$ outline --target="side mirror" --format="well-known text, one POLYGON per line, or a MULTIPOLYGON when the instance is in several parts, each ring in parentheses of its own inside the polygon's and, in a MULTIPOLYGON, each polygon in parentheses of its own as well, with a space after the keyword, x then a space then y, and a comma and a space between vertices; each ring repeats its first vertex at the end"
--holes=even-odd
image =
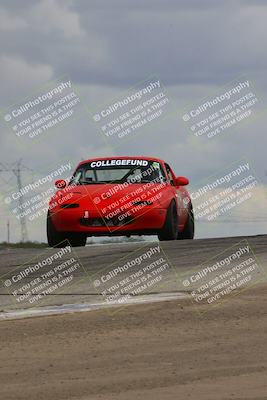
POLYGON ((180 177, 176 177, 175 181, 175 185, 178 186, 185 186, 189 184, 189 182, 188 178, 181 176, 180 177))
POLYGON ((61 189, 65 188, 67 184, 65 180, 60 179, 60 180, 55 181, 55 184, 56 188, 61 189))

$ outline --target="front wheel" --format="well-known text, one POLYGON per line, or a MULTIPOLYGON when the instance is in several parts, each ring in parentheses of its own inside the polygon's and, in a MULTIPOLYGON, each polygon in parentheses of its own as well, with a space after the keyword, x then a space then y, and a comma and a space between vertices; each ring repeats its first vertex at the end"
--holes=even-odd
POLYGON ((68 246, 69 244, 73 247, 80 247, 85 246, 87 238, 85 234, 81 233, 63 232, 61 232, 57 231, 54 225, 49 212, 48 211, 47 218, 47 237, 48 245, 51 247, 62 248, 68 246))
POLYGON ((176 240, 178 235, 178 217, 177 213, 176 204, 173 200, 168 209, 166 219, 164 225, 164 226, 158 234, 158 238, 160 241, 169 240, 176 240))
POLYGON ((86 235, 85 235, 81 233, 70 233, 66 235, 66 238, 69 242, 72 247, 81 247, 85 246, 87 238, 86 235))
POLYGON ((47 231, 47 237, 48 245, 51 247, 64 247, 68 244, 62 241, 64 241, 64 238, 61 232, 57 231, 53 223, 50 212, 48 210, 47 217, 46 227, 47 231))

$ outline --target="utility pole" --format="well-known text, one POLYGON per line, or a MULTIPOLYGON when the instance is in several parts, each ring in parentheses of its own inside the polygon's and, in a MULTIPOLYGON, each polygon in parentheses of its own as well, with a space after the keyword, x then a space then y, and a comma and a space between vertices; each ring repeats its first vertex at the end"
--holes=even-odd
MULTIPOLYGON (((28 241, 28 236, 26 223, 26 219, 24 215, 23 214, 20 218, 21 230, 21 241, 24 242, 28 241)), ((13 169, 13 173, 14 173, 17 179, 17 184, 19 194, 22 188, 21 175, 21 160, 19 160, 17 164, 17 169, 13 169)), ((19 209, 22 210, 23 210, 23 206, 22 208, 23 202, 23 196, 20 196, 18 200, 19 204, 19 209)))
MULTIPOLYGON (((25 171, 29 171, 30 169, 29 168, 22 165, 21 163, 21 159, 15 163, 11 164, 6 164, 0 163, 0 173, 3 172, 11 172, 15 175, 17 183, 17 186, 19 193, 22 188, 22 184, 21 173, 25 171)), ((26 220, 25 216, 22 215, 19 220, 20 221, 21 233, 21 242, 26 242, 28 239, 26 220)), ((18 200, 19 205, 19 209, 22 210, 23 200, 24 196, 22 195, 21 195, 18 200)), ((9 235, 9 220, 8 222, 8 237, 9 235)))
POLYGON ((9 245, 10 241, 10 223, 8 219, 7 224, 7 242, 9 245))

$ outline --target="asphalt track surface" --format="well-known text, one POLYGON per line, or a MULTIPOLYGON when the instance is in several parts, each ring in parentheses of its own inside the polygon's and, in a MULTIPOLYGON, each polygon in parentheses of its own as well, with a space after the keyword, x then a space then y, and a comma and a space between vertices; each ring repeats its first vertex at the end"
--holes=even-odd
MULTIPOLYGON (((181 399, 204 400, 266 400, 267 386, 266 382, 267 360, 266 334, 267 330, 266 305, 266 272, 267 268, 266 236, 216 239, 161 243, 165 255, 172 264, 163 277, 164 284, 160 287, 153 286, 149 291, 157 302, 151 302, 150 293, 143 296, 149 303, 117 307, 57 315, 15 319, 0 321, 1 397, 6 400, 137 400, 174 400, 181 399), (214 307, 209 304, 194 304, 190 294, 191 286, 186 289, 182 284, 185 274, 200 272, 208 259, 219 260, 236 249, 247 246, 251 248, 261 268, 261 273, 256 268, 257 284, 247 283, 245 290, 214 307), (164 297, 166 293, 185 297, 161 302, 160 292, 164 297)), ((102 299, 92 284, 94 278, 105 271, 112 271, 111 263, 118 267, 121 257, 131 258, 141 246, 137 244, 96 246, 76 249, 83 266, 74 277, 76 294, 66 293, 74 290, 74 286, 66 286, 62 295, 45 296, 51 305, 69 304, 93 304, 102 299)), ((40 250, 13 250, 1 250, 1 270, 2 280, 12 276, 15 267, 17 272, 34 263, 33 259, 39 258, 40 250)), ((7 296, 3 286, 1 292, 2 310, 10 307, 12 296, 7 296)), ((132 271, 128 270, 117 278, 117 282, 129 278, 132 271)), ((44 249, 45 255, 53 254, 54 249, 44 249)), ((38 303, 36 311, 46 308, 38 303)), ((237 263, 231 262, 231 268, 237 263)))
MULTIPOLYGON (((62 289, 47 294, 30 303, 29 298, 18 301, 18 296, 14 296, 12 291, 28 284, 50 270, 52 265, 46 266, 25 276, 16 284, 6 288, 6 281, 13 276, 18 276, 20 272, 57 253, 61 249, 0 249, 0 274, 1 278, 0 297, 0 303, 1 317, 5 316, 7 311, 14 310, 19 311, 27 309, 45 311, 45 307, 60 307, 58 312, 81 310, 85 310, 99 306, 105 306, 122 305, 134 302, 144 302, 164 300, 181 296, 187 296, 200 285, 191 283, 187 288, 183 283, 185 278, 203 269, 209 259, 214 260, 209 265, 221 260, 241 247, 249 246, 250 251, 255 256, 260 267, 256 281, 266 282, 267 264, 267 235, 239 237, 162 242, 145 242, 99 245, 92 245, 81 248, 72 248, 70 253, 53 262, 52 266, 57 265, 73 257, 78 263, 78 267, 73 274, 71 283, 66 283, 62 289), (151 283, 143 290, 137 291, 129 299, 121 295, 114 298, 116 291, 116 285, 124 288, 124 296, 131 292, 129 284, 136 289, 140 286, 133 284, 138 280, 138 276, 133 276, 142 268, 161 257, 168 261, 168 267, 163 271, 161 282, 155 282, 155 277, 160 275, 149 276, 151 283), (159 249, 157 253, 140 265, 134 265, 110 277, 110 272, 115 270, 118 266, 122 266, 146 253, 152 249, 159 249), (95 284, 96 281, 101 283, 97 288, 95 284), (104 289, 109 296, 103 295, 104 289), (123 299, 118 305, 118 299, 123 299), (71 309, 65 307, 71 304, 71 309), (105 279, 105 285, 101 280, 105 279)), ((236 262, 232 260, 231 268, 236 262)), ((245 286, 250 286, 254 281, 245 286)), ((46 276, 45 282, 49 279, 46 276)))

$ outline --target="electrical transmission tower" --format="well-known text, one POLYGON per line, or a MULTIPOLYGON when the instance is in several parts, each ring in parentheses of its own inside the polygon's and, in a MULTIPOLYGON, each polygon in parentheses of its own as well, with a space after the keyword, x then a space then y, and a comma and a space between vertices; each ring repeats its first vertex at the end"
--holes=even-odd
MULTIPOLYGON (((0 164, 0 173, 4 173, 11 172, 15 175, 16 179, 17 186, 18 192, 22 194, 21 195, 18 199, 19 207, 20 210, 23 210, 23 205, 24 197, 22 193, 20 192, 22 188, 22 180, 21 176, 22 172, 27 171, 32 171, 27 167, 22 164, 22 160, 20 158, 20 160, 14 163, 5 164, 1 163, 0 164)), ((24 215, 22 214, 20 218, 21 234, 21 242, 25 242, 28 241, 28 235, 27 230, 26 219, 24 215)), ((9 183, 5 180, 4 181, 5 183, 9 183)))

